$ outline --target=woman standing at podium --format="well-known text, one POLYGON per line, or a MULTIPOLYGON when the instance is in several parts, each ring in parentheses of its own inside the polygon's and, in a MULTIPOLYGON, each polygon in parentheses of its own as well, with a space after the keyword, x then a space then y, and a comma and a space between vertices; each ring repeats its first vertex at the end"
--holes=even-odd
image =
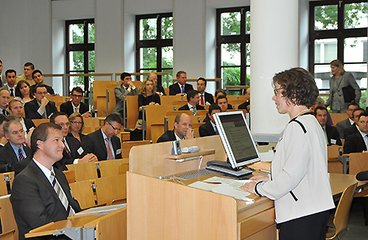
POLYGON ((276 152, 272 164, 271 175, 267 177, 261 176, 253 176, 254 181, 243 186, 244 190, 266 197, 275 201, 276 222, 279 229, 279 240, 303 239, 308 240, 320 240, 325 239, 329 210, 334 207, 327 169, 327 145, 323 131, 315 117, 311 114, 310 109, 319 94, 316 84, 312 75, 302 68, 293 68, 276 74, 273 78, 274 92, 273 100, 279 113, 289 115, 290 119, 276 147, 276 152))

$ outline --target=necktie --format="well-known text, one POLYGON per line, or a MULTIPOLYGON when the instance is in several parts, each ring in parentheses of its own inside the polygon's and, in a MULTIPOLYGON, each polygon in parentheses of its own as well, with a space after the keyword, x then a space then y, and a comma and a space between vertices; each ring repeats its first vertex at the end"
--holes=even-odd
POLYGON ((79 107, 75 107, 74 110, 74 112, 79 112, 79 107))
POLYGON ((8 115, 6 110, 4 109, 3 108, 2 112, 4 116, 7 116, 8 115))
POLYGON ((21 161, 25 159, 23 158, 25 158, 23 154, 22 149, 20 146, 18 149, 18 160, 21 161))
POLYGON ((205 104, 204 98, 204 94, 201 94, 200 97, 200 101, 201 101, 200 105, 204 106, 205 104))
POLYGON ((197 110, 195 106, 193 107, 192 108, 192 114, 193 116, 196 115, 197 110))
POLYGON ((185 92, 184 85, 181 85, 181 93, 184 94, 185 92))
POLYGON ((65 147, 64 148, 65 153, 70 157, 71 157, 71 152, 67 145, 65 141, 65 138, 63 141, 65 147))
POLYGON ((67 197, 60 185, 55 176, 55 173, 53 172, 51 172, 50 181, 51 179, 52 185, 56 193, 62 204, 66 210, 69 216, 75 213, 73 209, 70 205, 68 201, 67 197))
POLYGON ((13 96, 14 98, 14 89, 12 87, 10 90, 10 96, 13 96))
POLYGON ((105 138, 106 147, 107 151, 107 159, 110 160, 108 159, 112 159, 114 158, 113 155, 112 150, 109 143, 109 138, 105 138))

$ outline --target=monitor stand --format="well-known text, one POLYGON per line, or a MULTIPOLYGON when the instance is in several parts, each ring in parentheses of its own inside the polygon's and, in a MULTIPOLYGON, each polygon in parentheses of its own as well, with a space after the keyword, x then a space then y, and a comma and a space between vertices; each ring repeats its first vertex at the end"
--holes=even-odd
POLYGON ((228 161, 209 161, 208 163, 207 161, 207 165, 206 169, 223 173, 229 175, 237 177, 243 177, 243 176, 251 174, 252 172, 251 170, 242 168, 238 168, 234 169, 228 161))

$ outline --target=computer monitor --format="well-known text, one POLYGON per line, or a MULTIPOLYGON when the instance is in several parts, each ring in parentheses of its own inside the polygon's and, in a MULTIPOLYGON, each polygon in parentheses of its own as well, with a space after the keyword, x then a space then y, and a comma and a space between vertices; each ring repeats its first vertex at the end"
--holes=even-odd
POLYGON ((228 160, 234 169, 260 161, 259 154, 246 122, 246 120, 242 111, 234 111, 230 112, 226 112, 216 113, 214 117, 219 134, 220 137, 228 157, 228 160))

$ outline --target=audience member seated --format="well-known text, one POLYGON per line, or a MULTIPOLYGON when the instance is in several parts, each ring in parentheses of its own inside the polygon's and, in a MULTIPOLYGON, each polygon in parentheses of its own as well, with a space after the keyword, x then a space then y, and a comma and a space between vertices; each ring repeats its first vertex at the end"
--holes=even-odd
POLYGON ((20 122, 22 126, 25 133, 27 134, 35 128, 35 126, 32 120, 24 118, 25 116, 24 106, 22 101, 17 97, 16 97, 9 102, 9 112, 10 116, 13 116, 17 118, 20 122))
POLYGON ((100 162, 100 160, 121 159, 122 157, 122 152, 120 139, 116 135, 120 133, 120 130, 123 124, 122 119, 118 114, 113 113, 107 116, 104 121, 104 125, 98 130, 88 135, 87 136, 84 142, 86 152, 90 153, 94 153, 97 157, 100 162))
MULTIPOLYGON (((325 103, 324 99, 319 96, 318 98, 317 96, 316 102, 312 105, 310 109, 312 113, 313 111, 314 113, 314 111, 317 106, 321 106, 325 107, 325 103)), ((330 114, 327 110, 327 120, 326 124, 331 126, 334 125, 330 114)))
POLYGON ((131 74, 126 72, 123 72, 120 77, 121 81, 122 81, 120 86, 115 87, 114 91, 115 95, 116 105, 115 112, 122 114, 123 112, 123 102, 125 101, 125 97, 129 95, 138 95, 139 93, 138 89, 136 88, 132 82, 131 74))
POLYGON ((344 144, 344 153, 346 154, 356 152, 360 152, 367 151, 368 147, 368 114, 366 113, 361 113, 359 116, 357 124, 358 126, 358 131, 360 132, 347 136, 346 137, 344 144))
POLYGON ((26 140, 23 128, 21 124, 17 118, 13 117, 9 117, 9 121, 4 123, 4 132, 5 136, 8 141, 5 146, 0 148, 0 171, 3 172, 13 171, 17 174, 23 170, 32 159, 32 153, 30 148, 25 145, 26 140))
POLYGON ((30 86, 34 85, 35 83, 33 79, 32 74, 35 68, 34 64, 30 62, 26 62, 23 69, 24 73, 21 75, 17 76, 16 81, 19 82, 20 80, 24 80, 27 81, 30 86))
POLYGON ((69 101, 65 102, 60 105, 60 111, 65 113, 69 116, 73 113, 78 113, 82 114, 83 117, 90 117, 91 115, 89 111, 89 106, 83 102, 82 103, 83 96, 83 92, 82 88, 78 87, 74 87, 71 92, 70 97, 71 101, 69 101))
POLYGON ((63 138, 62 140, 65 146, 63 153, 63 157, 60 161, 56 162, 54 166, 61 170, 67 170, 65 164, 73 164, 89 162, 93 162, 97 161, 97 157, 91 153, 87 153, 83 148, 80 142, 75 138, 71 136, 68 136, 70 123, 68 118, 66 114, 61 112, 55 112, 50 118, 50 122, 55 124, 61 127, 62 134, 63 138))
POLYGON ((200 137, 202 137, 216 135, 218 134, 218 132, 213 115, 216 113, 222 112, 219 106, 215 104, 212 104, 209 108, 207 115, 207 117, 209 120, 204 124, 199 127, 199 133, 200 137))
POLYGON ((70 125, 68 137, 69 136, 76 138, 82 144, 86 137, 87 136, 82 133, 84 126, 84 120, 81 114, 77 112, 70 114, 69 119, 70 125))
POLYGON ((194 138, 194 132, 192 128, 192 122, 191 118, 188 114, 182 113, 175 116, 174 129, 172 130, 168 130, 162 135, 161 135, 157 141, 158 142, 176 141, 174 140, 190 139, 194 138))
POLYGON ((317 106, 314 110, 314 114, 317 120, 321 126, 324 132, 326 138, 327 144, 328 145, 337 145, 341 146, 342 144, 339 134, 336 128, 336 127, 328 125, 327 122, 327 113, 328 111, 326 107, 322 106, 317 106))
POLYGON ((46 87, 47 91, 50 95, 55 95, 55 93, 52 87, 44 83, 44 77, 41 71, 39 70, 34 70, 32 74, 32 77, 35 83, 35 85, 31 86, 31 93, 34 94, 35 92, 35 86, 38 85, 42 84, 46 87))
POLYGON ((9 115, 8 108, 8 104, 10 100, 10 94, 8 90, 4 87, 2 88, 0 88, 0 114, 7 116, 9 115))
MULTIPOLYGON (((218 89, 215 91, 215 95, 216 103, 217 105, 217 98, 221 96, 225 96, 226 98, 226 102, 227 100, 227 96, 226 92, 222 89, 218 89)), ((228 102, 227 107, 227 109, 234 109, 234 107, 230 104, 228 102)))
POLYGON ((10 198, 16 222, 18 227, 20 240, 26 239, 23 235, 33 229, 49 223, 67 219, 67 217, 81 210, 77 201, 73 198, 66 178, 62 171, 54 168, 53 165, 62 158, 64 145, 62 141, 63 137, 60 126, 50 123, 43 123, 34 130, 31 141, 31 148, 34 153, 34 157, 23 171, 15 177, 12 188, 12 193, 10 198))
POLYGON ((205 108, 203 106, 199 105, 199 102, 200 100, 198 91, 194 90, 190 90, 187 94, 187 104, 179 108, 178 110, 190 110, 192 113, 192 115, 195 115, 198 109, 199 110, 205 110, 205 108))
POLYGON ((25 103, 29 102, 34 99, 34 95, 32 94, 30 89, 31 87, 28 82, 24 80, 20 80, 17 84, 15 90, 15 95, 16 97, 20 97, 23 101, 25 103))
POLYGON ((190 84, 188 84, 186 83, 187 79, 187 75, 185 71, 178 71, 176 75, 176 83, 173 84, 169 86, 169 95, 175 95, 179 94, 184 95, 190 91, 191 90, 193 90, 193 86, 190 84))
POLYGON ((359 108, 358 104, 353 102, 354 103, 349 103, 347 107, 346 112, 348 118, 347 119, 340 122, 336 124, 336 127, 339 132, 341 138, 345 138, 344 131, 347 128, 352 127, 350 126, 354 124, 353 114, 352 114, 355 109, 359 108))
POLYGON ((46 87, 42 84, 38 85, 38 83, 35 89, 35 99, 25 104, 25 108, 26 118, 29 119, 40 119, 44 118, 46 119, 50 117, 53 113, 57 111, 56 107, 54 102, 47 99, 46 96, 48 93, 46 87))
POLYGON ((350 126, 344 129, 344 133, 345 139, 348 136, 359 132, 357 124, 358 123, 358 119, 360 115, 360 114, 365 112, 364 109, 360 108, 358 108, 354 110, 352 114, 353 115, 353 119, 354 123, 350 126))
POLYGON ((216 104, 220 107, 221 111, 221 112, 225 112, 229 109, 232 109, 228 107, 230 106, 229 105, 228 102, 227 97, 223 95, 218 95, 220 96, 216 97, 216 104))
POLYGON ((10 96, 14 97, 15 96, 16 78, 16 71, 13 69, 8 69, 5 73, 6 80, 6 84, 3 86, 10 92, 10 96))
POLYGON ((207 82, 205 78, 201 77, 197 79, 197 90, 199 94, 200 99, 199 104, 202 106, 214 104, 214 100, 213 95, 205 91, 206 90, 206 86, 207 82))
POLYGON ((159 85, 157 80, 158 80, 157 74, 152 72, 148 74, 147 80, 151 80, 153 81, 155 86, 156 86, 156 93, 160 95, 160 96, 165 95, 166 95, 165 92, 164 87, 163 89, 162 85, 159 85))
POLYGON ((5 138, 4 129, 3 127, 5 123, 6 122, 8 121, 7 117, 1 114, 0 115, 0 148, 4 146, 7 142, 7 139, 5 138))
POLYGON ((142 119, 142 107, 148 105, 160 105, 160 97, 157 93, 156 95, 156 88, 154 84, 154 81, 150 80, 145 80, 142 85, 142 86, 139 96, 138 94, 138 99, 139 119, 142 119))
POLYGON ((248 112, 250 112, 250 87, 249 87, 245 89, 245 95, 249 96, 248 97, 245 101, 245 102, 239 105, 238 108, 239 109, 244 109, 248 112))

